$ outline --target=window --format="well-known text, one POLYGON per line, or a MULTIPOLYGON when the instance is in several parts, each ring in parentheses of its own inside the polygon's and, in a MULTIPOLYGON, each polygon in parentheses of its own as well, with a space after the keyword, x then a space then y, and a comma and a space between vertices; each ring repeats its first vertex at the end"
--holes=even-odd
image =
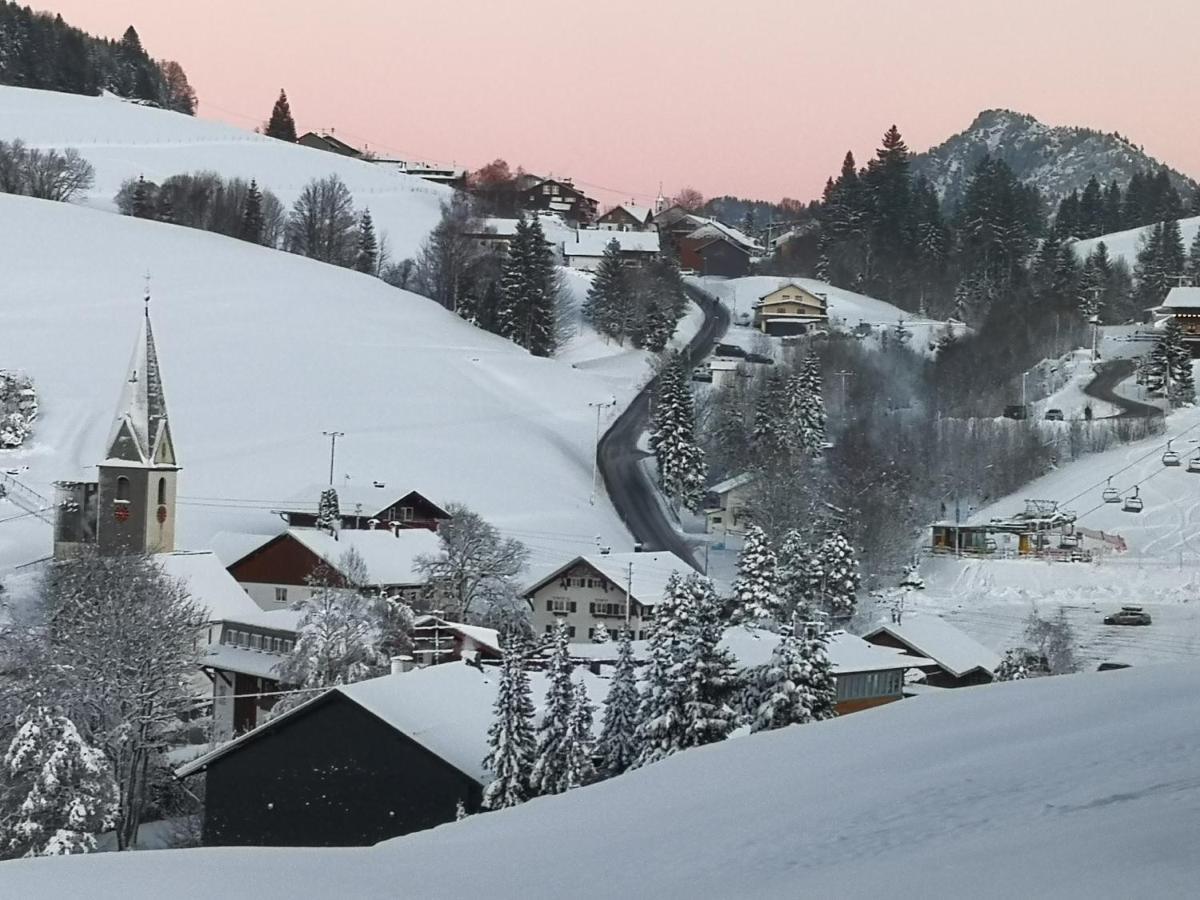
POLYGON ((276 587, 274 590, 276 603, 286 604, 288 600, 288 589, 285 587, 276 587))
POLYGON ((625 609, 624 604, 618 603, 592 602, 590 605, 590 611, 592 615, 599 617, 606 617, 610 618, 623 617, 625 613, 625 609))
POLYGON ((576 627, 572 625, 567 626, 568 635, 570 638, 574 638, 576 634, 576 627))
POLYGON ((548 634, 551 633, 554 627, 554 623, 547 623, 544 628, 544 633, 548 634))
POLYGON ((157 490, 157 504, 161 506, 166 504, 166 480, 164 476, 159 478, 157 490))
POLYGON ((257 634, 252 634, 250 637, 250 644, 252 649, 261 650, 263 639, 261 635, 257 634))
POLYGON ((117 477, 116 498, 117 502, 128 502, 130 499, 130 482, 128 478, 124 476, 117 477))
POLYGON ((553 598, 547 601, 547 611, 558 614, 563 614, 576 611, 576 602, 568 600, 565 598, 553 598))
POLYGON ((414 510, 412 506, 399 507, 399 520, 405 522, 411 522, 414 517, 414 510))

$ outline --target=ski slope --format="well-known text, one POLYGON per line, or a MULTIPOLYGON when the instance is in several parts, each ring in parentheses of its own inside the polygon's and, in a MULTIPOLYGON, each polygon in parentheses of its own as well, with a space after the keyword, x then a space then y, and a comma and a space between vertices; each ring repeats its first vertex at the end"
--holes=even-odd
POLYGON ((135 900, 166 895, 176 899, 322 897, 457 897, 480 892, 491 898, 907 898, 1118 897, 1192 896, 1200 867, 1194 844, 1200 818, 1198 667, 1170 666, 1013 682, 926 695, 831 721, 735 739, 684 753, 609 781, 365 848, 223 848, 96 855, 0 863, 0 882, 12 896, 135 900))
POLYGON ((289 208, 309 181, 337 173, 352 191, 357 209, 370 208, 378 231, 386 235, 391 256, 397 260, 416 255, 426 235, 439 221, 441 203, 451 197, 450 189, 370 163, 280 141, 220 123, 138 105, 111 95, 93 97, 0 86, 0 140, 20 139, 35 148, 76 148, 96 169, 96 184, 82 201, 83 205, 114 212, 114 198, 124 180, 141 176, 159 183, 170 175, 210 170, 226 177, 255 178, 289 208))
MULTIPOLYGON (((1135 264, 1143 236, 1147 236, 1154 226, 1152 225, 1104 235, 1090 239, 1078 241, 1073 245, 1078 259, 1084 260, 1093 252, 1097 244, 1101 242, 1105 243, 1109 258, 1113 260, 1122 258, 1132 270, 1135 264)), ((1179 219, 1180 231, 1186 251, 1190 246, 1200 228, 1200 216, 1179 219)))
MULTIPOLYGON (((33 376, 42 412, 27 446, 0 454, 0 470, 16 468, 24 485, 50 497, 55 479, 94 478, 142 314, 143 276, 152 271, 152 311, 175 442, 181 461, 178 546, 203 549, 217 531, 276 532, 282 524, 270 513, 304 486, 328 478, 329 442, 322 430, 344 431, 337 445, 335 484, 379 482, 423 492, 439 503, 465 502, 506 532, 534 547, 534 566, 559 563, 569 554, 595 549, 597 537, 620 551, 632 543, 604 494, 590 505, 597 414, 589 403, 609 401, 614 383, 557 360, 537 359, 509 342, 475 328, 428 300, 396 289, 368 276, 209 233, 62 204, 0 194, 0 313, 0 364, 33 376)), ((32 517, 0 522, 0 567, 45 557, 50 551, 50 526, 32 517)), ((0 521, 22 510, 0 501, 0 521)))

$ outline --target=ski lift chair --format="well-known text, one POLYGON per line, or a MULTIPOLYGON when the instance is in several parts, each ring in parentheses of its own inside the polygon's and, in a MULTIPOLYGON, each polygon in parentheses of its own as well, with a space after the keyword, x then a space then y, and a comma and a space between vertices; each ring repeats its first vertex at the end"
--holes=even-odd
POLYGON ((1200 474, 1200 453, 1189 458, 1186 472, 1200 474))
POLYGON ((1138 488, 1135 486, 1133 494, 1125 498, 1122 507, 1123 511, 1129 513, 1142 513, 1144 506, 1144 501, 1140 498, 1138 488))
POLYGON ((1169 440, 1167 443, 1167 448, 1161 458, 1163 465, 1168 467, 1175 466, 1179 466, 1181 462, 1180 454, 1171 447, 1172 442, 1169 440))
POLYGON ((1077 549, 1080 545, 1080 535, 1073 532, 1071 533, 1064 533, 1060 535, 1059 549, 1077 549))
POLYGON ((1111 476, 1107 480, 1107 485, 1102 494, 1103 503, 1120 503, 1122 498, 1118 489, 1111 486, 1111 476))

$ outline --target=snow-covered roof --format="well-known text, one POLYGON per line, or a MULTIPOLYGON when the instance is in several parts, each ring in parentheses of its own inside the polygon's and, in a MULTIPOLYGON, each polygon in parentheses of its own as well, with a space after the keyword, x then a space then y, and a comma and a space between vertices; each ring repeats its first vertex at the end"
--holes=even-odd
POLYGON ((705 219, 701 218, 703 224, 686 236, 690 239, 697 239, 706 237, 725 238, 744 248, 761 251, 762 247, 758 241, 739 230, 712 218, 705 219))
MULTIPOLYGON (((333 689, 475 780, 484 784, 490 777, 482 762, 488 751, 487 734, 491 722, 500 669, 495 667, 481 668, 456 662, 380 677, 333 689)), ((221 746, 179 769, 176 774, 181 778, 206 768, 211 762, 321 700, 322 695, 221 746)), ((573 675, 575 682, 584 684, 591 703, 600 705, 607 696, 608 680, 597 677, 585 669, 576 669, 573 675)), ((547 691, 548 681, 546 672, 529 672, 532 698, 539 713, 547 691)))
POLYGON ((414 627, 427 627, 438 625, 442 628, 459 633, 469 638, 477 644, 487 647, 499 653, 502 649, 498 630, 490 628, 445 620, 432 615, 420 615, 413 620, 414 627))
POLYGON ((182 581, 194 602, 207 609, 210 622, 257 616, 262 613, 261 609, 230 574, 216 554, 210 551, 176 551, 171 553, 156 554, 153 558, 168 576, 182 581))
MULTIPOLYGON (((897 670, 933 664, 931 660, 915 657, 894 649, 870 644, 862 638, 838 629, 827 635, 826 649, 835 675, 863 672, 897 670)), ((779 640, 778 634, 760 629, 736 626, 726 629, 721 644, 733 654, 741 667, 747 668, 767 663, 779 640)))
POLYGON ((290 528, 287 534, 327 562, 336 567, 345 553, 352 548, 362 557, 368 571, 368 582, 373 585, 417 585, 425 582, 416 570, 416 559, 420 556, 436 556, 441 548, 438 535, 424 529, 407 529, 394 533, 389 530, 369 530, 347 529, 339 531, 336 539, 326 532, 315 529, 290 528))
POLYGON ((756 477, 754 473, 746 472, 726 479, 708 488, 708 493, 723 494, 753 482, 756 477))
MULTIPOLYGON (((574 230, 560 216, 553 214, 540 214, 538 218, 547 242, 551 244, 557 244, 568 239, 574 230)), ((510 238, 515 236, 519 219, 490 217, 484 220, 484 226, 490 232, 501 238, 510 238)))
POLYGON ((915 653, 933 660, 955 677, 960 677, 976 669, 981 669, 989 673, 994 673, 1001 660, 1000 656, 937 615, 917 613, 905 613, 900 624, 885 623, 866 634, 868 640, 876 635, 887 634, 906 645, 915 653))
POLYGON ((277 668, 284 660, 284 656, 280 654, 247 648, 220 644, 211 644, 199 660, 199 665, 247 675, 255 677, 277 680, 279 676, 277 668))
POLYGON ((1162 307, 1187 309, 1200 308, 1200 287, 1181 286, 1171 288, 1164 302, 1162 307))
POLYGON ((563 572, 582 562, 587 564, 623 590, 629 585, 632 565, 632 598, 643 605, 655 605, 661 600, 668 580, 673 573, 687 575, 695 572, 695 568, 670 551, 605 554, 593 554, 576 557, 542 578, 526 589, 525 596, 529 595, 555 579, 563 572))
POLYGON ((657 232, 628 232, 586 229, 574 231, 574 236, 563 241, 563 252, 566 257, 599 257, 603 255, 609 243, 615 240, 624 253, 658 253, 660 248, 659 236, 657 232))
POLYGON ((632 203, 622 203, 616 205, 612 210, 622 209, 639 222, 644 223, 648 220, 652 212, 650 207, 639 205, 632 203))

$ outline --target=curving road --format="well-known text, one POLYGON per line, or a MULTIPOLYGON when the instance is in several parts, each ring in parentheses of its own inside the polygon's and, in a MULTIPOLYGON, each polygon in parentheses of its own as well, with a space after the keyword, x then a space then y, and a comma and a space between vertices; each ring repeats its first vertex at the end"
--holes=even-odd
MULTIPOLYGON (((640 462, 647 454, 637 447, 638 439, 648 428, 651 399, 658 379, 652 379, 603 436, 597 448, 598 464, 610 499, 630 532, 646 551, 667 550, 696 566, 693 551, 664 513, 656 496, 657 488, 647 476, 640 462)), ((686 349, 690 366, 696 365, 709 354, 714 343, 724 335, 730 323, 729 311, 710 295, 690 286, 687 293, 705 312, 704 324, 686 349)))
POLYGON ((1082 389, 1086 395, 1111 404, 1119 408, 1121 412, 1109 418, 1147 418, 1163 415, 1163 411, 1158 407, 1121 396, 1115 392, 1116 385, 1134 373, 1136 364, 1130 359, 1118 359, 1096 364, 1095 368, 1096 376, 1082 389))

